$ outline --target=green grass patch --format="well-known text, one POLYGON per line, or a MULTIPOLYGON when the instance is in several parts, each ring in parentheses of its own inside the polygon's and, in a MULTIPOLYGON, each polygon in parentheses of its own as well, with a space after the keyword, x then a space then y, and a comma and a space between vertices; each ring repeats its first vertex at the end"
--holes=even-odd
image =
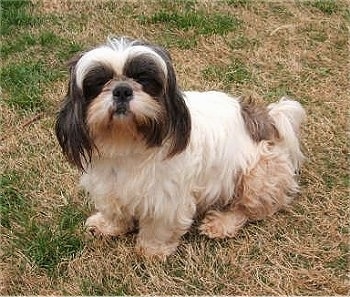
POLYGON ((15 39, 10 39, 6 42, 3 42, 2 46, 1 47, 1 54, 2 58, 6 58, 10 55, 18 52, 22 52, 28 48, 37 44, 37 40, 36 37, 31 34, 26 33, 19 36, 15 39))
POLYGON ((64 39, 60 37, 56 34, 52 32, 48 31, 44 31, 42 32, 41 32, 38 39, 41 46, 45 48, 51 48, 49 49, 60 46, 66 41, 64 39))
MULTIPOLYGON (((20 181, 25 177, 17 172, 6 172, 0 178, 0 204, 1 226, 8 230, 10 245, 23 253, 34 264, 41 268, 46 269, 49 274, 55 273, 58 264, 65 260, 70 259, 78 254, 83 249, 83 242, 79 226, 84 221, 84 217, 79 208, 75 208, 70 204, 58 209, 53 221, 45 222, 40 222, 30 198, 24 194, 17 186, 24 183, 20 181)), ((13 249, 8 247, 8 252, 13 249)))
POLYGON ((56 56, 60 62, 66 62, 76 54, 83 51, 84 47, 84 46, 80 44, 73 41, 67 41, 58 48, 57 51, 56 56))
POLYGON ((16 172, 6 172, 0 176, 0 225, 8 229, 12 227, 16 223, 20 222, 28 216, 24 213, 30 213, 30 207, 26 198, 17 188, 20 183, 20 175, 16 172))
POLYGON ((208 15, 201 11, 169 11, 161 10, 150 16, 143 16, 138 19, 143 24, 165 24, 168 29, 179 29, 185 31, 193 30, 198 34, 207 35, 214 34, 223 35, 228 33, 228 32, 236 30, 240 24, 240 21, 235 17, 231 15, 227 14, 221 14, 217 13, 208 15))
POLYGON ((252 75, 248 68, 246 67, 244 63, 234 58, 231 63, 231 64, 223 66, 214 65, 210 66, 203 70, 202 74, 206 80, 217 81, 223 82, 226 87, 232 84, 242 84, 247 82, 252 79, 252 75))
POLYGON ((20 63, 12 63, 1 70, 1 79, 3 88, 9 95, 6 101, 9 105, 20 109, 30 111, 43 110, 49 103, 42 98, 43 93, 43 87, 44 85, 62 77, 62 73, 58 70, 50 68, 42 62, 39 61, 35 62, 29 62, 25 61, 20 63))
POLYGON ((25 227, 25 229, 15 233, 16 235, 14 242, 18 249, 22 250, 25 255, 36 265, 40 268, 46 269, 50 275, 54 273, 59 263, 74 257, 83 249, 83 242, 82 238, 72 232, 69 227, 68 229, 55 228, 55 225, 51 226, 48 224, 43 224, 36 221, 31 221, 30 224, 25 227))
POLYGON ((310 260, 310 259, 306 257, 299 253, 295 252, 287 252, 286 255, 288 259, 288 263, 289 262, 296 268, 311 269, 313 264, 310 260))
POLYGON ((81 212, 79 208, 72 203, 70 203, 60 209, 59 210, 59 228, 62 230, 66 230, 72 232, 80 225, 84 222, 85 218, 84 214, 81 212))
POLYGON ((13 31, 20 28, 33 26, 39 24, 42 20, 38 17, 33 17, 33 4, 28 0, 15 0, 17 1, 9 0, 2 0, 1 3, 1 25, 0 29, 1 35, 13 34, 13 31))
POLYGON ((2 85, 5 95, 5 102, 10 106, 16 108, 19 112, 28 111, 42 111, 51 105, 43 96, 45 89, 55 81, 60 79, 64 76, 65 66, 65 62, 78 52, 82 51, 83 46, 73 41, 66 39, 51 31, 43 30, 39 33, 24 33, 18 34, 18 38, 13 39, 8 37, 4 38, 1 50, 2 57, 7 59, 7 64, 1 70, 0 74, 2 85), (16 59, 11 59, 12 55, 16 55, 16 59), (37 58, 35 60, 31 59, 33 55, 37 58), (17 59, 19 55, 22 59, 17 59))
POLYGON ((163 34, 158 42, 168 48, 173 47, 175 47, 181 49, 189 49, 194 48, 197 44, 198 40, 198 36, 191 34, 186 34, 186 36, 180 36, 174 32, 172 32, 168 31, 163 34))
POLYGON ((319 10, 323 13, 329 15, 331 15, 339 10, 339 8, 338 4, 336 0, 316 0, 312 1, 308 1, 306 4, 315 8, 319 10))
POLYGON ((33 51, 33 47, 38 47, 34 50, 38 53, 45 55, 52 53, 56 56, 58 61, 62 62, 67 60, 76 53, 83 51, 83 45, 79 44, 78 43, 64 38, 50 31, 44 31, 38 34, 24 33, 19 35, 16 39, 12 39, 8 38, 4 40, 1 48, 1 52, 2 58, 7 58, 14 54, 19 53, 26 53, 31 54, 31 51, 33 51))

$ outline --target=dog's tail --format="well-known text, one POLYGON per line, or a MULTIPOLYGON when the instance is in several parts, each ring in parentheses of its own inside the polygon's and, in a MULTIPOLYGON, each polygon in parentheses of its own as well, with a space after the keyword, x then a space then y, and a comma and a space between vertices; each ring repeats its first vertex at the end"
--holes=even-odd
POLYGON ((290 154, 291 158, 295 171, 299 170, 300 163, 303 161, 304 157, 301 151, 299 141, 299 137, 300 127, 302 123, 306 118, 306 114, 304 109, 299 102, 290 99, 286 97, 282 97, 277 103, 270 104, 268 107, 269 111, 269 114, 273 119, 282 141, 282 144, 290 154))

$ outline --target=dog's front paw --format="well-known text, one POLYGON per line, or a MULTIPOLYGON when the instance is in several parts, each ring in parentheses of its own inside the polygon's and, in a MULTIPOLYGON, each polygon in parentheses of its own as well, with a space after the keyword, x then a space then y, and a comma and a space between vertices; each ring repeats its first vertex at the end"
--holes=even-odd
POLYGON ((115 223, 107 220, 102 214, 103 213, 98 212, 87 219, 85 224, 87 232, 94 236, 117 236, 122 235, 131 231, 132 227, 128 224, 125 222, 119 222, 119 224, 115 224, 115 223))
POLYGON ((146 258, 156 259, 160 260, 165 261, 167 257, 175 252, 179 243, 175 243, 167 244, 164 243, 146 242, 138 239, 136 247, 136 252, 138 255, 148 257, 146 258))
POLYGON ((222 238, 226 237, 225 226, 221 215, 220 217, 220 213, 213 211, 212 211, 207 214, 205 218, 203 219, 202 224, 199 228, 201 234, 208 236, 210 238, 222 238))
POLYGON ((231 211, 233 212, 228 212, 210 211, 203 220, 202 224, 199 228, 202 234, 206 235, 210 238, 222 238, 229 237, 231 238, 235 236, 239 230, 246 222, 246 217, 242 214, 237 212, 231 211))

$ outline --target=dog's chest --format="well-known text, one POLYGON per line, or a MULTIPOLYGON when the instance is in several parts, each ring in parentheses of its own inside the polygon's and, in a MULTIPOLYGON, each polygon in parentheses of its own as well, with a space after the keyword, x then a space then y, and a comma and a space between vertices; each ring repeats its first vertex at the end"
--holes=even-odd
POLYGON ((143 213, 154 214, 158 212, 164 212, 166 207, 176 209, 176 205, 185 197, 184 191, 187 187, 184 183, 182 178, 177 174, 174 174, 174 167, 172 171, 166 166, 161 166, 153 160, 141 162, 114 162, 105 160, 98 163, 86 174, 82 177, 81 182, 82 186, 87 190, 96 204, 117 204, 127 209, 134 214, 143 213))
POLYGON ((154 174, 149 166, 140 167, 132 162, 128 164, 124 162, 117 162, 110 160, 105 160, 94 164, 94 167, 86 174, 82 178, 82 185, 86 188, 88 192, 94 196, 114 196, 119 199, 126 197, 129 201, 131 196, 139 196, 144 195, 147 190, 151 187, 155 180, 152 176, 154 174))

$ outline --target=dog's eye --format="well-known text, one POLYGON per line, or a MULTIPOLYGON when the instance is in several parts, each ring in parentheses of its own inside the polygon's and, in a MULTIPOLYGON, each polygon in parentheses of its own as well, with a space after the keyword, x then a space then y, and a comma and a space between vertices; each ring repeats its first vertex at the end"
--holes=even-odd
POLYGON ((153 80, 151 78, 142 76, 140 77, 139 77, 135 80, 142 85, 146 86, 147 85, 151 84, 153 80))
POLYGON ((140 73, 142 74, 135 75, 134 78, 136 81, 144 87, 156 87, 161 88, 161 82, 158 78, 157 76, 148 74, 140 73))
POLYGON ((102 87, 111 79, 107 77, 103 78, 101 78, 95 81, 97 82, 94 83, 96 87, 102 87))
POLYGON ((88 73, 85 77, 84 82, 85 84, 90 85, 100 86, 105 84, 106 83, 113 77, 113 73, 111 70, 101 66, 91 70, 88 73))
POLYGON ((135 72, 137 73, 133 73, 129 76, 131 77, 135 80, 140 83, 143 82, 147 82, 152 79, 150 75, 145 72, 135 72))
POLYGON ((113 73, 111 70, 107 69, 104 67, 99 67, 90 71, 86 76, 83 83, 84 90, 84 94, 87 99, 90 99, 96 97, 101 91, 103 87, 109 80, 113 78, 113 73))
POLYGON ((86 79, 84 82, 84 92, 86 97, 94 97, 98 95, 100 93, 104 86, 110 79, 109 77, 103 77, 96 79, 86 79))
POLYGON ((146 77, 141 76, 136 79, 135 79, 138 83, 142 85, 144 91, 151 95, 156 96, 158 95, 163 91, 162 82, 156 79, 148 76, 146 77))

